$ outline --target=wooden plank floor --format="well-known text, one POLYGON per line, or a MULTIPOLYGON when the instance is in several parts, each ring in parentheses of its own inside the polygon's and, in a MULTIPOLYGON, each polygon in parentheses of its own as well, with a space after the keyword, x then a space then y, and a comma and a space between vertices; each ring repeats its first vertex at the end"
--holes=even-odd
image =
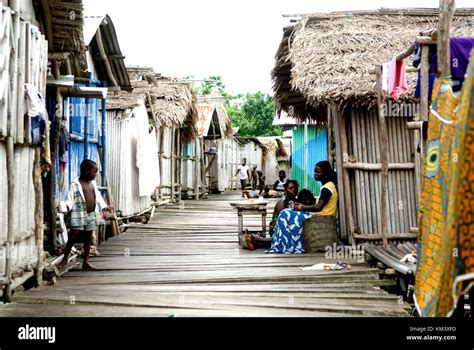
MULTIPOLYGON (((307 271, 300 268, 322 262, 332 263, 336 260, 326 260, 323 254, 284 255, 264 254, 263 250, 251 251, 240 249, 237 240, 237 215, 227 201, 242 199, 236 194, 222 194, 206 200, 184 202, 184 207, 179 205, 157 210, 152 220, 147 225, 135 224, 125 233, 104 243, 100 248, 101 256, 91 259, 99 270, 95 272, 72 270, 59 279, 58 284, 13 294, 13 303, 0 306, 0 316, 48 317, 65 316, 109 316, 160 317, 175 315, 179 317, 253 316, 303 316, 406 316, 408 312, 407 305, 399 302, 399 298, 380 289, 386 282, 379 280, 378 272, 364 263, 358 263, 354 260, 346 260, 353 268, 348 271, 307 271)), ((254 230, 258 229, 262 218, 256 217, 244 217, 244 227, 254 230)), ((269 206, 269 213, 273 211, 274 200, 269 206)))

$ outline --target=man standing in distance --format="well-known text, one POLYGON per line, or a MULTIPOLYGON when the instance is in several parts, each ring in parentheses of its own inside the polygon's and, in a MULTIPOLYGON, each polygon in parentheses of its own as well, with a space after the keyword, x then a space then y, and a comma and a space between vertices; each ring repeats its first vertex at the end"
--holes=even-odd
POLYGON ((241 185, 242 193, 242 197, 244 197, 245 196, 244 191, 247 183, 250 177, 250 170, 248 165, 246 165, 247 161, 245 157, 242 160, 242 164, 238 166, 238 169, 235 175, 235 176, 239 175, 239 177, 241 185))

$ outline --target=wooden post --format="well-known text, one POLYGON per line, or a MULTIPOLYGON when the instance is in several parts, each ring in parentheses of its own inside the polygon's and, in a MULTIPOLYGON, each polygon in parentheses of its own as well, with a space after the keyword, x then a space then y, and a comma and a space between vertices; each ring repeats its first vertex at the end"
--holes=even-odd
MULTIPOLYGON (((199 138, 200 150, 199 158, 200 170, 199 186, 198 191, 202 187, 203 192, 203 195, 206 190, 205 183, 206 174, 205 173, 205 165, 204 167, 205 161, 205 153, 204 155, 205 149, 204 139, 205 138, 201 137, 199 138)), ((210 187, 210 182, 209 185, 210 187)))
POLYGON ((199 156, 198 155, 198 151, 199 153, 201 148, 200 145, 200 139, 196 137, 195 144, 195 153, 194 160, 195 158, 194 164, 195 168, 194 175, 194 189, 195 199, 199 201, 199 190, 200 182, 199 180, 201 176, 200 165, 201 167, 201 160, 199 156))
POLYGON ((177 129, 176 144, 176 159, 175 157, 176 165, 176 184, 178 184, 177 189, 177 197, 179 203, 181 200, 182 180, 181 171, 182 165, 181 138, 181 129, 177 129))
POLYGON ((438 31, 437 60, 438 58, 438 77, 445 77, 450 76, 451 72, 450 66, 450 28, 455 7, 454 0, 440 0, 439 20, 438 31))
POLYGON ((332 126, 335 142, 335 150, 336 172, 338 180, 339 206, 338 204, 339 210, 338 212, 340 233, 344 232, 344 236, 349 232, 347 236, 348 240, 352 245, 352 238, 350 230, 352 230, 348 227, 347 218, 347 206, 352 205, 346 203, 347 199, 345 196, 345 187, 343 177, 343 170, 342 165, 343 163, 341 145, 341 138, 339 121, 338 112, 334 106, 330 106, 329 113, 331 113, 332 126))
MULTIPOLYGON (((32 54, 30 50, 31 46, 31 26, 29 23, 25 23, 25 54, 24 79, 24 83, 31 83, 32 79, 30 61, 31 63, 31 56, 32 54)), ((32 143, 31 131, 30 133, 31 127, 31 118, 25 114, 24 125, 25 131, 24 138, 24 142, 28 144, 32 143)))
POLYGON ((37 253, 38 262, 35 273, 36 275, 36 282, 38 286, 42 282, 43 265, 43 220, 43 192, 41 174, 41 167, 40 163, 41 157, 41 149, 37 147, 35 150, 35 155, 33 171, 33 181, 35 193, 35 211, 34 215, 35 225, 35 233, 37 253))
POLYGON ((159 148, 158 152, 159 158, 160 177, 159 196, 159 197, 162 201, 164 198, 163 194, 163 190, 164 174, 163 176, 164 171, 163 167, 163 163, 164 145, 163 147, 164 139, 164 127, 165 129, 164 125, 160 126, 159 135, 159 148))
MULTIPOLYGON (((353 235, 355 230, 354 218, 352 208, 352 201, 349 170, 345 168, 342 168, 342 163, 341 166, 343 176, 343 180, 345 204, 352 243, 355 247, 356 241, 353 235)), ((342 162, 344 162, 346 157, 348 157, 348 146, 347 137, 346 122, 344 114, 337 112, 336 116, 337 120, 336 122, 339 128, 340 140, 340 144, 342 156, 342 162)))
POLYGON ((333 129, 333 122, 331 110, 331 106, 329 104, 327 107, 327 142, 328 156, 328 160, 331 164, 332 165, 334 161, 332 154, 332 149, 333 129))
POLYGON ((8 119, 11 120, 9 134, 14 137, 14 141, 17 143, 23 143, 23 116, 17 115, 18 99, 23 96, 23 86, 21 86, 21 92, 18 91, 18 50, 20 31, 20 0, 11 0, 10 3, 11 8, 14 12, 12 16, 12 35, 11 40, 13 43, 10 53, 10 93, 9 100, 5 102, 9 103, 8 114, 8 119))
POLYGON ((58 148, 63 111, 63 98, 58 88, 56 90, 56 108, 54 116, 55 125, 53 143, 51 150, 51 159, 52 163, 50 181, 50 198, 50 216, 51 242, 51 246, 54 251, 57 249, 57 233, 56 216, 57 216, 55 200, 55 190, 56 170, 55 172, 56 164, 56 159, 58 152, 58 148))
POLYGON ((307 180, 308 160, 308 149, 307 145, 308 141, 308 125, 306 120, 304 123, 304 130, 303 145, 304 167, 303 172, 304 176, 303 183, 304 188, 307 188, 307 180))
POLYGON ((380 125, 381 159, 382 164, 381 183, 381 215, 382 233, 382 237, 384 248, 388 245, 387 233, 388 215, 388 195, 387 191, 388 181, 388 132, 384 112, 384 107, 381 87, 382 67, 381 65, 376 65, 376 82, 377 100, 379 121, 380 125))
POLYGON ((8 189, 7 194, 8 201, 7 206, 8 213, 7 226, 6 256, 6 264, 5 273, 8 283, 5 288, 3 296, 4 302, 9 302, 11 297, 12 269, 12 259, 11 255, 14 247, 14 218, 15 190, 16 185, 14 176, 15 172, 14 147, 13 137, 8 136, 6 140, 7 176, 8 189))
POLYGON ((171 129, 171 151, 169 157, 170 155, 170 174, 171 198, 171 202, 174 202, 174 197, 175 191, 174 187, 175 179, 175 161, 174 156, 176 144, 175 143, 175 137, 176 129, 172 128, 171 129))
POLYGON ((109 77, 111 85, 114 86, 118 86, 117 82, 114 76, 107 54, 106 54, 101 34, 101 30, 100 25, 98 29, 96 32, 96 39, 99 51, 99 53, 105 65, 108 77, 109 77))
POLYGON ((19 122, 18 139, 23 141, 30 138, 27 134, 30 135, 30 129, 25 128, 26 122, 25 124, 26 118, 31 119, 27 114, 25 117, 24 108, 24 95, 25 73, 25 39, 26 25, 23 21, 20 25, 19 47, 18 58, 18 68, 17 83, 18 91, 19 95, 17 101, 17 117, 19 122))
POLYGON ((422 45, 421 69, 420 74, 421 74, 420 91, 420 117, 422 121, 428 121, 428 113, 429 95, 428 97, 429 89, 429 46, 425 45, 422 45))

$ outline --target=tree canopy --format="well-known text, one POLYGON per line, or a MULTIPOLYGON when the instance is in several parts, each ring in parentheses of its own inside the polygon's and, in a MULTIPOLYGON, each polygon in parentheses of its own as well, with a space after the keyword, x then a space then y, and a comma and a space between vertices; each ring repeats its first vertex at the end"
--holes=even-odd
POLYGON ((272 97, 268 94, 262 92, 233 95, 228 94, 225 90, 225 86, 220 76, 211 76, 202 83, 197 89, 198 94, 204 96, 216 93, 224 97, 227 111, 234 127, 239 127, 239 136, 246 137, 273 136, 281 136, 283 132, 282 128, 277 126, 272 125, 275 113, 275 109, 272 97))

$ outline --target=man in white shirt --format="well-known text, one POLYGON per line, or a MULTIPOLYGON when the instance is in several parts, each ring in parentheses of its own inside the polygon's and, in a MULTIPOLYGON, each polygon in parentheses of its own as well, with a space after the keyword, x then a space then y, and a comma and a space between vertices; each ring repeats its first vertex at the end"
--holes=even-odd
POLYGON ((238 169, 235 175, 235 176, 239 175, 240 182, 241 184, 242 194, 243 198, 245 196, 244 192, 248 179, 249 181, 250 175, 250 169, 248 165, 246 165, 246 161, 247 162, 246 158, 242 158, 242 164, 238 166, 238 169))

